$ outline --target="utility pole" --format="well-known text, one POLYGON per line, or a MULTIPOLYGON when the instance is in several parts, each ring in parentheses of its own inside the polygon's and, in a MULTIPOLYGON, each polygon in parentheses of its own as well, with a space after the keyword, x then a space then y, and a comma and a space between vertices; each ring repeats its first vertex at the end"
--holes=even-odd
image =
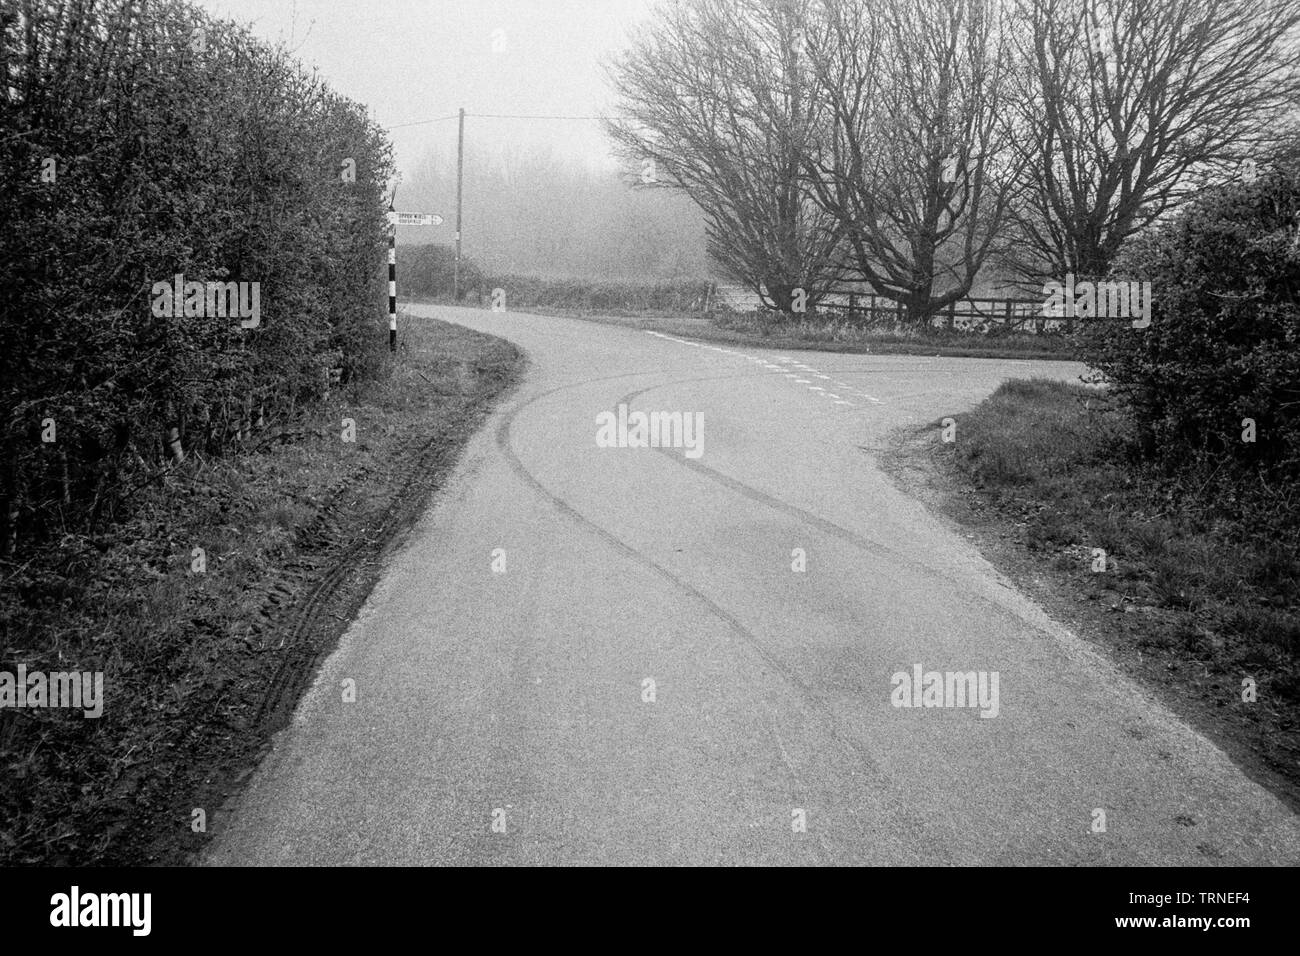
POLYGON ((454 302, 459 303, 459 277, 461 254, 463 162, 464 128, 465 111, 462 106, 459 110, 458 152, 457 165, 457 199, 455 245, 454 276, 454 302))

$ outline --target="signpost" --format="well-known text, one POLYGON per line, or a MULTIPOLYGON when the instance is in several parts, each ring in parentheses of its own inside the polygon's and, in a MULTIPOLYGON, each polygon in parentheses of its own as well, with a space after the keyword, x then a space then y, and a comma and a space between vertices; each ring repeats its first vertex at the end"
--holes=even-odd
POLYGON ((388 220, 390 229, 389 266, 389 337, 390 351, 396 352, 397 332, 396 305, 396 226, 437 226, 443 223, 443 218, 435 214, 404 212, 395 212, 390 205, 388 213, 388 220))
POLYGON ((441 216, 433 214, 427 214, 401 212, 396 213, 397 219, 397 224, 403 226, 432 226, 441 225, 444 221, 441 216))

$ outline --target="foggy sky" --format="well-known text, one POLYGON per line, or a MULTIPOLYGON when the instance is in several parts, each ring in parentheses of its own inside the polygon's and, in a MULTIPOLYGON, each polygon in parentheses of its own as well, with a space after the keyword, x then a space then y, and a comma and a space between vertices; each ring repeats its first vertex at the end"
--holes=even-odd
MULTIPOLYGON (((317 67, 326 81, 339 92, 368 106, 375 120, 383 126, 398 126, 452 114, 462 106, 470 113, 595 116, 609 109, 612 99, 598 62, 625 46, 629 27, 648 18, 655 0, 199 0, 199 5, 217 15, 252 24, 254 34, 267 41, 282 41, 306 67, 317 67)), ((466 122, 466 135, 492 154, 504 147, 549 146, 558 156, 594 167, 614 167, 608 144, 595 121, 511 120, 470 117, 466 122)), ((455 148, 456 120, 391 129, 396 161, 405 178, 430 153, 455 148)))

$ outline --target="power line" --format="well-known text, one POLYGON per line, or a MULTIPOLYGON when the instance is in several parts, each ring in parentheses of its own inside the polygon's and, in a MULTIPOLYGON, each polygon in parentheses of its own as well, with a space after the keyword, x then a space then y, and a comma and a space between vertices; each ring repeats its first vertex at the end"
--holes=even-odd
POLYGON ((483 118, 515 119, 573 120, 597 120, 603 118, 598 116, 551 115, 502 114, 467 114, 468 117, 483 118))
MULTIPOLYGON (((603 117, 548 114, 471 114, 461 108, 457 113, 431 119, 389 126, 388 130, 436 123, 458 118, 455 253, 453 287, 453 301, 459 301, 463 204, 464 123, 465 117, 518 120, 596 121, 603 117)), ((396 224, 394 224, 390 244, 390 347, 395 349, 396 332, 395 305, 395 250, 396 224)), ((393 204, 390 198, 390 211, 393 204)))
MULTIPOLYGON (((483 114, 465 113, 465 117, 476 118, 509 119, 530 120, 593 121, 603 119, 599 116, 559 115, 537 114, 483 114)), ((459 114, 450 114, 442 117, 425 120, 393 125, 385 128, 394 129, 430 124, 459 118, 459 114)))
POLYGON ((394 125, 385 128, 393 129, 430 124, 451 119, 457 119, 459 114, 450 114, 450 115, 437 118, 394 125))

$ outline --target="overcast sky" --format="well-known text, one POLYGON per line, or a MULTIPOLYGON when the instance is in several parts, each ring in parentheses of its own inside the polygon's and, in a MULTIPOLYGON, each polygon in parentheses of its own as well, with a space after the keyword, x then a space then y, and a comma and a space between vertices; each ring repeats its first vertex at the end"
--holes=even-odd
MULTIPOLYGON (((316 66, 334 89, 368 106, 377 122, 392 129, 398 166, 409 182, 411 170, 432 150, 455 149, 456 120, 401 126, 455 113, 462 106, 469 113, 596 116, 612 105, 599 63, 602 58, 625 47, 629 27, 648 18, 656 0, 198 0, 214 14, 252 24, 256 36, 283 43, 307 66, 316 66)), ((607 144, 594 121, 471 119, 466 120, 466 137, 495 152, 505 146, 539 145, 592 166, 612 165, 607 144)))

